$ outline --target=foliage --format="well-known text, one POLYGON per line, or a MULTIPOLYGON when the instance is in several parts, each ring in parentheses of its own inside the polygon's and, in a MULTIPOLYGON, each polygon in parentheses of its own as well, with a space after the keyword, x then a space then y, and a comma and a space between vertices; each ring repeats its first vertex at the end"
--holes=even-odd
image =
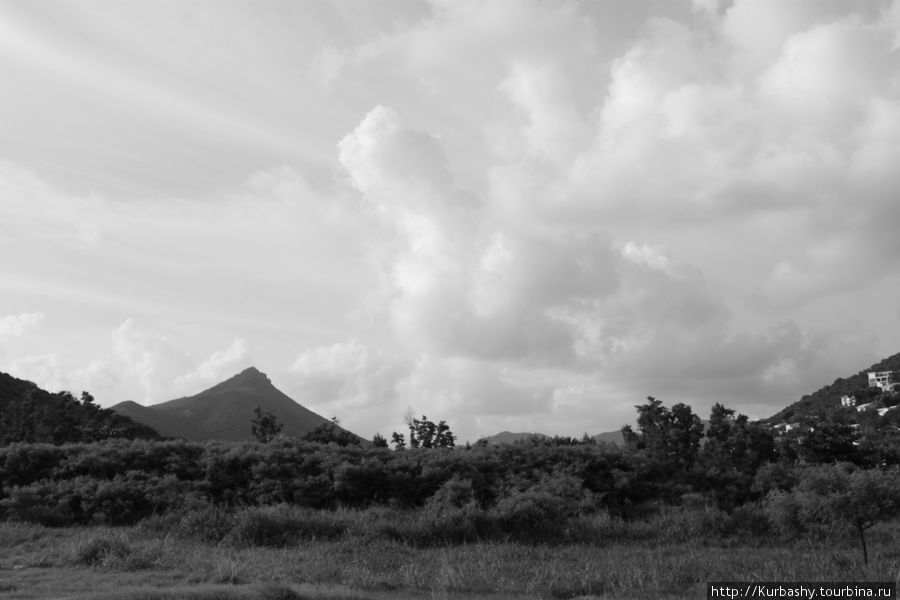
POLYGON ((409 429, 409 443, 412 448, 453 448, 455 445, 455 437, 446 422, 442 420, 436 424, 429 420, 423 415, 421 419, 410 418, 408 423, 409 429))
POLYGON ((804 472, 792 496, 801 525, 843 525, 852 527, 858 536, 864 561, 868 563, 868 555, 865 531, 881 521, 888 520, 900 515, 900 466, 887 469, 860 469, 849 463, 811 467, 804 472))
POLYGON ((17 379, 0 372, 0 446, 8 445, 16 442, 56 444, 86 442, 115 438, 144 439, 159 439, 159 434, 150 427, 138 423, 109 409, 101 409, 94 402, 93 395, 83 391, 79 400, 71 392, 50 393, 27 381, 17 379))
POLYGON ((320 424, 312 431, 306 434, 303 438, 307 441, 324 444, 333 443, 340 446, 359 445, 361 441, 359 437, 352 433, 341 428, 339 421, 335 416, 329 422, 320 424))
POLYGON ((654 459, 664 463, 670 467, 684 472, 692 466, 698 454, 703 433, 703 425, 701 421, 686 404, 680 403, 673 405, 671 409, 666 408, 659 399, 649 396, 646 404, 637 406, 638 416, 638 432, 626 425, 622 430, 626 445, 633 450, 643 452, 654 459))
POLYGON ((283 423, 279 422, 276 416, 270 412, 264 411, 257 405, 254 410, 255 417, 251 421, 251 432, 258 442, 267 443, 271 441, 280 433, 283 428, 283 423))
POLYGON ((735 416, 735 412, 718 403, 712 407, 706 435, 706 441, 699 453, 698 468, 706 489, 716 500, 720 507, 731 509, 751 500, 754 477, 760 468, 775 459, 775 447, 773 435, 759 424, 750 422, 744 414, 735 416))

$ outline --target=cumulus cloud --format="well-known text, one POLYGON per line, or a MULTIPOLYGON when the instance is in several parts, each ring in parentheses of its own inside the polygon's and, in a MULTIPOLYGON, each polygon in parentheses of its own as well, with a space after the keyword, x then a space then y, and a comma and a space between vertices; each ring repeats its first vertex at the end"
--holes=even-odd
POLYGON ((116 387, 120 378, 112 364, 103 360, 95 360, 83 367, 68 367, 57 352, 20 357, 10 362, 6 368, 13 376, 33 382, 42 388, 52 392, 69 391, 77 395, 82 391, 88 391, 96 397, 101 397, 116 387))
POLYGON ((21 336, 31 329, 35 327, 44 320, 45 316, 43 313, 23 313, 16 315, 8 315, 0 318, 0 341, 6 341, 21 336))
MULTIPOLYGON (((703 405, 728 393, 738 402, 752 403, 754 393, 789 394, 798 379, 809 380, 836 363, 836 354, 810 341, 818 337, 790 321, 772 323, 761 331, 746 332, 737 327, 723 295, 699 267, 673 259, 665 246, 616 240, 600 226, 543 225, 512 218, 499 206, 518 202, 522 212, 554 210, 551 189, 559 172, 538 169, 532 176, 549 180, 537 186, 504 185, 503 178, 523 171, 497 171, 488 197, 460 206, 454 202, 460 193, 436 139, 406 127, 396 111, 378 106, 340 143, 340 157, 354 187, 372 207, 386 239, 376 262, 382 273, 382 299, 392 335, 410 357, 410 374, 398 383, 399 398, 424 398, 428 408, 459 414, 551 414, 594 390, 609 390, 598 379, 618 382, 621 389, 660 388, 703 405)), ((739 86, 684 84, 707 69, 703 56, 671 60, 658 47, 653 54, 638 50, 615 65, 610 99, 599 115, 598 137, 580 157, 594 171, 610 171, 610 164, 596 164, 598 147, 607 158, 622 150, 621 139, 633 137, 632 155, 617 158, 636 169, 642 152, 653 152, 660 161, 674 156, 677 166, 662 164, 655 183, 635 169, 610 175, 635 181, 617 184, 636 196, 640 213, 659 206, 664 215, 688 211, 712 223, 724 218, 732 208, 717 205, 735 182, 715 182, 716 191, 705 189, 714 178, 700 172, 713 163, 691 164, 693 157, 675 157, 695 136, 707 136, 700 145, 710 160, 726 160, 725 180, 738 171, 737 156, 753 156, 731 137, 756 110, 748 106, 738 115, 728 114, 729 102, 748 103, 739 86), (661 61, 649 75, 642 65, 647 61, 661 61), (650 149, 662 136, 672 144, 650 149), (716 146, 725 149, 724 157, 713 158, 716 146), (727 122, 726 131, 717 129, 719 119, 727 122)), ((679 23, 653 23, 645 43, 678 39, 684 54, 698 53, 691 31, 679 23)), ((344 373, 358 372, 359 352, 339 353, 331 348, 326 364, 345 363, 344 373)), ((786 262, 781 271, 797 285, 826 290, 828 283, 804 281, 786 262)), ((838 246, 809 254, 826 262, 842 253, 838 246)), ((524 130, 554 138, 552 123, 545 130, 529 121, 524 130)), ((333 394, 340 394, 342 378, 332 373, 327 377, 333 394)), ((554 162, 552 153, 517 158, 554 162)), ((312 354, 297 363, 295 368, 311 370, 312 354)), ((828 237, 809 247, 827 249, 828 237)), ((766 211, 782 210, 777 204, 764 203, 766 211)), ((624 201, 612 193, 611 203, 624 201)))
POLYGON ((190 370, 192 363, 188 355, 167 337, 140 326, 132 319, 127 319, 117 329, 112 332, 113 350, 115 354, 129 369, 131 374, 136 377, 144 393, 144 401, 152 403, 171 399, 166 397, 171 387, 172 381, 180 374, 190 370))
POLYGON ((300 353, 295 359, 288 373, 288 388, 294 398, 304 405, 323 412, 341 415, 344 425, 353 428, 368 429, 372 427, 372 421, 383 423, 399 416, 398 401, 400 397, 397 386, 402 379, 408 375, 410 366, 405 359, 387 356, 383 351, 371 349, 355 339, 319 347, 300 353))
POLYGON ((178 344, 167 336, 139 324, 133 319, 127 319, 112 332, 113 350, 116 357, 125 365, 127 376, 135 379, 143 394, 142 402, 155 403, 170 400, 176 396, 193 394, 230 376, 250 365, 251 355, 247 341, 241 338, 235 339, 229 348, 215 352, 205 360, 197 361, 178 344))
POLYGON ((202 387, 209 387, 233 375, 250 366, 251 355, 248 343, 245 339, 238 338, 233 341, 231 346, 225 350, 217 351, 191 371, 176 377, 173 382, 175 390, 183 390, 187 393, 193 393, 202 387))
MULTIPOLYGON (((295 293, 284 281, 301 273, 313 281, 301 294, 268 294, 266 298, 328 298, 331 317, 359 297, 358 331, 336 326, 295 358, 290 381, 300 400, 312 399, 326 407, 353 407, 370 417, 377 406, 467 414, 470 429, 526 423, 528 413, 571 426, 627 412, 649 392, 688 401, 777 398, 781 405, 866 356, 871 341, 846 321, 832 326, 829 307, 853 313, 846 295, 868 293, 866 306, 877 305, 873 290, 888 288, 900 254, 898 187, 900 174, 900 3, 862 0, 756 0, 456 2, 437 0, 384 17, 379 26, 332 38, 308 53, 309 75, 321 85, 312 93, 344 99, 322 112, 323 146, 344 134, 333 157, 343 178, 334 202, 324 202, 300 172, 288 167, 263 169, 224 204, 175 209, 122 207, 110 218, 109 203, 77 197, 64 211, 51 188, 22 170, 0 163, 0 186, 17 198, 13 231, 33 231, 82 248, 114 237, 123 249, 137 244, 145 261, 187 279, 198 275, 180 261, 185 240, 212 240, 196 258, 213 284, 242 266, 242 275, 295 293), (341 292, 323 293, 326 282, 341 292)), ((160 334, 126 321, 114 335, 116 352, 149 397, 165 396, 165 381, 197 386, 241 364, 250 353, 243 341, 198 361, 160 334)), ((877 337, 883 326, 868 315, 863 327, 877 337)), ((294 312, 323 311, 310 302, 294 312)))

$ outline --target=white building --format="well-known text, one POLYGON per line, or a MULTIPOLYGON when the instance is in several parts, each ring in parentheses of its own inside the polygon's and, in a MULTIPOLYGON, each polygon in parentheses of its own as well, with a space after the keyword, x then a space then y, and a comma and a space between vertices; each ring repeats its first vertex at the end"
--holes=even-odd
POLYGON ((893 378, 893 371, 882 371, 880 372, 872 372, 868 373, 868 379, 869 387, 877 387, 884 391, 889 391, 894 383, 893 378))
POLYGON ((841 397, 841 407, 851 407, 856 406, 856 400, 855 396, 849 395, 845 395, 841 397))

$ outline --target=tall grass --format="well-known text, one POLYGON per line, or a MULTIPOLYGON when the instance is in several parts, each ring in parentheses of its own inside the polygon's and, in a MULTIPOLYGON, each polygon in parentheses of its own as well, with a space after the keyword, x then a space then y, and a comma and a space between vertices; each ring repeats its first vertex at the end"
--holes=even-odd
POLYGON ((880 524, 871 531, 872 562, 864 566, 851 539, 838 532, 790 537, 771 530, 760 507, 729 513, 707 508, 668 508, 644 520, 624 521, 602 512, 570 516, 553 532, 542 531, 545 538, 511 537, 505 527, 510 517, 463 503, 461 507, 429 507, 417 511, 383 507, 361 510, 318 511, 287 506, 251 507, 228 512, 215 507, 196 508, 180 516, 153 517, 133 527, 80 527, 53 529, 31 524, 0 523, 0 565, 7 591, 0 589, 0 598, 84 597, 113 598, 214 598, 258 600, 262 598, 397 598, 445 594, 480 597, 502 594, 541 598, 640 598, 703 597, 705 582, 716 580, 896 580, 900 566, 900 548, 896 544, 898 524, 880 524), (440 533, 441 519, 453 517, 453 509, 471 515, 474 525, 459 536, 440 533), (47 577, 42 588, 26 577, 47 577), (330 592, 313 591, 307 586, 322 586, 330 592))

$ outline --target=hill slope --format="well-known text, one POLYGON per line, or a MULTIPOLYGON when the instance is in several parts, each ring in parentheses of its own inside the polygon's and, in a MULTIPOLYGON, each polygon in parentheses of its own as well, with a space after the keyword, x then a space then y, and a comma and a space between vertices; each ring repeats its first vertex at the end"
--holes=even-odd
POLYGON ((840 378, 812 393, 805 395, 798 401, 785 408, 768 419, 772 423, 784 421, 791 422, 802 417, 809 416, 828 417, 840 411, 840 400, 843 395, 850 395, 865 396, 872 393, 868 387, 868 378, 867 373, 874 371, 900 371, 900 352, 885 359, 854 375, 844 378, 840 378))
POLYGON ((198 394, 150 406, 145 406, 129 401, 118 404, 112 408, 119 413, 152 427, 165 436, 184 438, 193 441, 203 441, 215 439, 237 441, 249 441, 254 439, 250 427, 255 407, 259 406, 264 412, 273 413, 284 426, 282 434, 293 437, 304 435, 320 425, 330 423, 327 419, 307 409, 276 388, 265 374, 251 367, 242 372, 198 394))
POLYGON ((16 442, 41 442, 46 443, 87 442, 110 438, 155 439, 161 436, 147 425, 136 422, 124 415, 108 409, 102 409, 95 405, 89 394, 83 394, 81 402, 68 392, 52 393, 42 389, 32 382, 15 378, 5 373, 0 373, 0 445, 16 442))
MULTIPOLYGON (((483 441, 490 445, 499 444, 512 444, 533 438, 544 439, 550 439, 553 437, 542 433, 537 433, 523 432, 519 433, 505 431, 483 438, 478 441, 483 441)), ((621 430, 615 431, 605 432, 591 436, 595 441, 617 445, 624 445, 624 439, 621 430)))
POLYGON ((506 431, 498 433, 478 440, 491 445, 500 444, 512 444, 521 441, 527 440, 534 437, 541 438, 547 438, 546 434, 523 432, 517 433, 506 431))

